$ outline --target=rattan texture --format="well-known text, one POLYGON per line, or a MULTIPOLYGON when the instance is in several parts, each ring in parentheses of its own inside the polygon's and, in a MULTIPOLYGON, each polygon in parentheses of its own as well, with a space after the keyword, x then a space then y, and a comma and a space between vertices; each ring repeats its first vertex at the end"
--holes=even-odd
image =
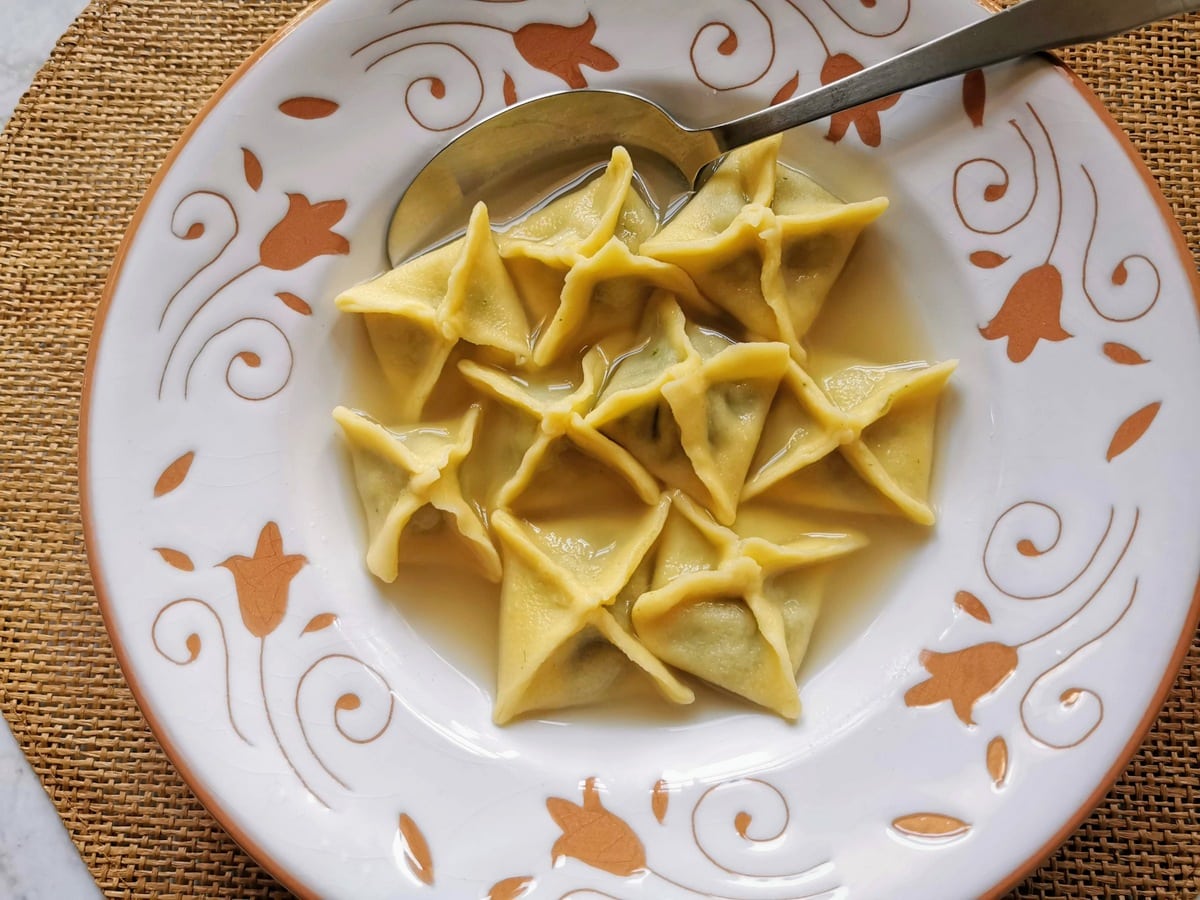
MULTIPOLYGON (((0 711, 6 717, 102 890, 113 897, 276 897, 287 892, 238 848, 195 798, 157 745, 122 676, 98 611, 85 555, 77 491, 77 421, 92 319, 119 242, 149 181, 188 122, 238 64, 305 5, 298 0, 95 0, 64 36, 0 139, 0 711)), ((1200 640, 1193 640, 1191 653, 1148 738, 1104 802, 1054 856, 1013 894, 1020 898, 1192 898, 1200 891, 1200 640)), ((1200 160, 1200 15, 1065 56, 1098 93, 1144 155, 1183 226, 1194 256, 1200 252, 1200 214, 1196 194, 1200 160)))

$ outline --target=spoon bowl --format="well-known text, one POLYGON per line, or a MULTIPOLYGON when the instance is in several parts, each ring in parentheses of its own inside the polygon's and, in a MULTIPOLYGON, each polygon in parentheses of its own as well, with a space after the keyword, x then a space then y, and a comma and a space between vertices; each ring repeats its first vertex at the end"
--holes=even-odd
POLYGON ((493 225, 502 225, 603 170, 615 145, 621 144, 631 153, 646 199, 661 212, 689 194, 700 170, 723 153, 712 132, 683 127, 660 106, 642 97, 622 91, 585 89, 548 94, 521 102, 476 123, 434 156, 405 192, 393 216, 388 235, 388 256, 394 265, 459 234, 476 202, 486 201, 493 225))

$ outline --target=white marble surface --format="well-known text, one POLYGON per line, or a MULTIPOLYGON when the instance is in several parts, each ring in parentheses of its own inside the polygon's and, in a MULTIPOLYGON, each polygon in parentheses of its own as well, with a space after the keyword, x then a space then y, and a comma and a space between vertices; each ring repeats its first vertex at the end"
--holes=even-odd
POLYGON ((100 894, 37 778, 25 759, 7 726, 0 724, 0 896, 9 900, 83 900, 100 894))
POLYGON ((0 0, 0 126, 6 123, 16 105, 37 71, 46 60, 58 37, 86 5, 86 0, 0 0))
MULTIPOLYGON (((85 900, 101 896, 36 776, 26 760, 5 722, 0 718, 0 898, 7 900, 85 900)), ((0 0, 0 127, 6 124, 13 110, 41 65, 45 62, 59 36, 86 4, 86 0, 0 0)))

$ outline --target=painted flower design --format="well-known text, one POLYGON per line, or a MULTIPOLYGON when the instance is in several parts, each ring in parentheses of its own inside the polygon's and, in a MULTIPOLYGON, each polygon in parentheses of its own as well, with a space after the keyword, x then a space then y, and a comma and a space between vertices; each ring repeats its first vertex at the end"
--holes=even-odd
POLYGON ((1060 319, 1063 296, 1063 278, 1057 267, 1050 263, 1046 263, 1023 274, 1010 291, 998 313, 980 333, 987 340, 1007 339, 1007 355, 1012 362, 1019 363, 1027 359, 1041 340, 1064 341, 1073 336, 1062 327, 1060 319))
POLYGON ((947 653, 922 651, 921 662, 932 677, 909 689, 905 695, 906 706, 931 706, 946 700, 950 701, 957 716, 965 725, 975 725, 972 716, 974 706, 979 700, 995 691, 1016 669, 1018 662, 1018 653, 1015 647, 996 642, 990 642, 947 653))
MULTIPOLYGON (((880 113, 896 105, 900 97, 896 94, 849 110, 833 114, 827 139, 836 143, 845 137, 851 126, 856 128, 863 143, 870 147, 879 147, 882 140, 880 113)), ((820 77, 822 85, 827 85, 863 70, 864 66, 850 54, 840 53, 829 56, 822 68, 820 77)))
POLYGON ((644 846, 628 824, 603 806, 593 778, 589 778, 584 785, 582 806, 562 798, 550 797, 546 802, 549 813, 562 831, 562 835, 553 845, 552 856, 555 861, 563 857, 573 858, 593 867, 621 877, 628 877, 647 868, 644 846))
POLYGON ((583 66, 602 72, 615 70, 619 63, 611 54, 592 43, 597 27, 594 16, 590 15, 583 24, 573 27, 544 23, 529 23, 513 33, 513 41, 520 55, 532 66, 557 76, 573 89, 588 87, 588 83, 582 71, 583 66))
POLYGON ((276 523, 270 522, 261 530, 253 557, 233 556, 218 565, 230 571, 234 579, 241 617, 247 629, 256 637, 263 638, 272 633, 282 620, 287 610, 290 582, 307 562, 306 556, 296 554, 284 554, 281 534, 276 523))
POLYGON ((350 245, 345 237, 331 230, 343 218, 347 207, 346 200, 330 200, 313 204, 302 194, 288 193, 289 207, 283 218, 270 230, 260 245, 260 261, 267 268, 284 271, 294 270, 322 255, 344 255, 349 253, 350 245))

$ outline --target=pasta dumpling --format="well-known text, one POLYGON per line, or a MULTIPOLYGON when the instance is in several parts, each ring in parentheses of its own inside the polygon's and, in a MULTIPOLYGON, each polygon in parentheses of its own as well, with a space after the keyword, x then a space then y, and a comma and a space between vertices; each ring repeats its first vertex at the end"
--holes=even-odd
POLYGON ((530 524, 502 511, 495 514, 493 524, 503 548, 504 578, 501 589, 500 660, 494 719, 500 724, 527 710, 580 705, 608 696, 625 681, 638 676, 649 679, 666 699, 676 703, 691 703, 695 695, 637 640, 629 626, 629 595, 617 601, 637 572, 663 525, 669 502, 665 497, 657 505, 634 511, 621 510, 530 524))
POLYGON ((653 212, 633 187, 634 167, 628 152, 623 147, 616 147, 602 175, 583 188, 560 197, 526 217, 498 238, 503 257, 535 259, 561 269, 570 269, 578 258, 593 255, 614 236, 634 251, 658 226, 653 212))
POLYGON ((601 361, 594 352, 584 361, 582 381, 567 393, 570 384, 554 378, 545 381, 517 377, 467 361, 460 364, 460 369, 467 379, 502 405, 506 405, 532 418, 539 425, 517 468, 496 493, 497 506, 508 507, 529 487, 539 469, 552 451, 561 452, 563 443, 573 444, 576 449, 602 462, 611 471, 622 476, 644 501, 651 502, 660 494, 657 485, 640 464, 625 450, 598 432, 585 421, 580 413, 591 406, 597 390, 601 361))
POLYGON ((756 460, 757 465, 742 492, 744 500, 763 494, 783 501, 844 511, 903 516, 919 524, 931 525, 935 518, 928 501, 937 406, 942 390, 958 363, 951 361, 936 365, 908 364, 897 366, 848 365, 825 377, 821 387, 802 371, 793 368, 781 399, 773 407, 756 460))
POLYGON ((587 422, 614 440, 667 485, 684 490, 712 510, 719 521, 730 523, 736 513, 738 498, 773 396, 790 359, 787 347, 776 343, 740 343, 705 337, 705 331, 687 328, 680 308, 670 295, 660 295, 647 317, 638 343, 621 357, 587 422))
POLYGON ((819 609, 824 570, 820 565, 864 547, 866 538, 856 531, 809 526, 795 516, 764 509, 745 509, 730 528, 722 527, 685 495, 676 495, 657 558, 650 589, 633 604, 633 627, 645 645, 662 660, 789 718, 797 718, 800 709, 795 677, 819 609))
POLYGON ((528 323, 516 288, 501 260, 489 223, 486 208, 480 203, 473 212, 465 236, 339 295, 336 302, 341 311, 364 314, 371 345, 395 394, 398 413, 404 421, 416 421, 436 385, 451 351, 460 338, 477 345, 496 348, 521 361, 530 352, 528 323))
POLYGON ((333 413, 350 446, 358 489, 366 513, 369 538, 367 565, 372 573, 387 583, 395 580, 401 560, 430 562, 447 559, 455 545, 466 549, 477 569, 490 580, 500 580, 499 556, 475 508, 464 497, 456 472, 472 446, 480 409, 474 406, 457 422, 423 424, 418 427, 390 429, 360 413, 339 406, 333 413))
POLYGON ((843 268, 861 231, 888 208, 885 198, 845 205, 796 171, 779 174, 776 158, 781 139, 775 137, 733 152, 680 215, 641 246, 643 254, 678 265, 690 275, 703 294, 713 300, 759 338, 786 342, 799 362, 804 360, 802 341, 843 268))

